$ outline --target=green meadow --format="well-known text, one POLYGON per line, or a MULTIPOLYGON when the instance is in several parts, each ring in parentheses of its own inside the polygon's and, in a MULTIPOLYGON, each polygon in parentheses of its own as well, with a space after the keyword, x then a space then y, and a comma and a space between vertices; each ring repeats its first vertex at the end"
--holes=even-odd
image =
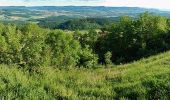
POLYGON ((56 99, 65 100, 70 99, 74 100, 87 99, 110 99, 127 100, 131 99, 132 100, 166 100, 170 99, 170 61, 170 51, 164 53, 144 59, 129 64, 114 66, 109 67, 111 68, 102 68, 90 69, 84 69, 86 68, 78 69, 63 69, 61 70, 56 68, 50 67, 35 68, 33 72, 28 72, 28 71, 13 65, 9 66, 4 65, 0 65, 0 97, 3 99, 26 99, 30 100, 35 99, 43 99, 47 100, 51 99, 56 99))

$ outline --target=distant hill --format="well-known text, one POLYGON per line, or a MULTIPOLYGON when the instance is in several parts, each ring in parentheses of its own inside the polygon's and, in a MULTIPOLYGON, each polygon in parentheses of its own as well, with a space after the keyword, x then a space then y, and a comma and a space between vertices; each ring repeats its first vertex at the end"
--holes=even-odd
POLYGON ((140 13, 149 12, 160 15, 170 17, 170 11, 163 11, 156 9, 150 9, 135 7, 110 7, 98 6, 94 7, 88 6, 36 6, 32 7, 18 6, 1 6, 0 9, 0 20, 17 20, 22 21, 39 19, 54 16, 61 16, 78 17, 82 17, 80 18, 87 17, 111 17, 128 16, 135 17, 139 15, 140 13))

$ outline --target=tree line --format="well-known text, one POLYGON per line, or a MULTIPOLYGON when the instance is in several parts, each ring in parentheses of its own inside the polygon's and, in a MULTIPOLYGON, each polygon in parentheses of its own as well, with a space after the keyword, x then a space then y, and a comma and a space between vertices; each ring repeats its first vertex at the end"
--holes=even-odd
POLYGON ((75 31, 76 30, 84 30, 95 29, 99 29, 106 26, 106 25, 110 25, 113 22, 119 19, 118 17, 102 18, 78 18, 63 16, 60 16, 56 17, 49 17, 37 20, 38 21, 38 25, 43 28, 56 29, 71 30, 75 31))
POLYGON ((29 23, 25 25, 21 26, 17 26, 12 24, 0 24, 0 64, 15 64, 26 67, 30 68, 40 66, 54 66, 60 68, 84 67, 87 68, 97 67, 97 64, 104 64, 104 65, 125 63, 165 51, 170 49, 170 19, 162 16, 153 15, 148 13, 144 13, 139 16, 139 18, 135 19, 127 16, 121 17, 119 21, 116 22, 111 25, 106 26, 98 31, 94 29, 89 29, 89 31, 83 32, 79 30, 73 31, 69 33, 63 30, 56 30, 41 28, 38 25, 29 23))
POLYGON ((111 52, 112 56, 111 58, 112 62, 117 63, 115 64, 126 63, 132 61, 137 60, 141 58, 156 54, 170 49, 170 19, 166 17, 151 14, 147 12, 142 14, 136 19, 126 16, 120 18, 120 20, 116 23, 114 23, 110 26, 103 29, 102 34, 98 39, 95 46, 95 50, 99 57, 100 62, 104 62, 104 54, 108 52, 111 52))

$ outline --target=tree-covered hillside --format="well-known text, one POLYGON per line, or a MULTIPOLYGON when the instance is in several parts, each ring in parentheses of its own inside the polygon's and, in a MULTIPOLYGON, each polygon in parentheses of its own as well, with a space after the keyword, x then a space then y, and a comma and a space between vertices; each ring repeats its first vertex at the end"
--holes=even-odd
POLYGON ((40 27, 54 29, 70 30, 76 31, 74 30, 84 30, 95 29, 99 29, 107 26, 112 24, 113 22, 117 22, 119 19, 119 17, 115 17, 103 18, 73 18, 65 16, 59 16, 57 17, 52 17, 41 19, 40 19, 38 24, 40 27))
POLYGON ((138 16, 138 18, 134 19, 128 16, 124 16, 115 22, 111 22, 101 19, 96 18, 92 19, 74 19, 73 23, 67 25, 70 26, 80 23, 79 25, 86 25, 90 27, 89 23, 97 23, 103 27, 89 28, 82 30, 76 29, 76 25, 73 29, 66 30, 52 29, 40 27, 36 23, 15 24, 1 23, 0 26, 0 99, 31 99, 35 100, 44 99, 59 99, 63 100, 72 99, 98 99, 139 100, 137 99, 146 100, 170 100, 169 90, 170 92, 170 62, 169 64, 170 56, 170 19, 167 17, 155 15, 147 12, 138 16), (109 22, 109 24, 104 22, 109 22))
POLYGON ((41 28, 38 25, 29 23, 24 25, 6 24, 0 24, 0 59, 0 63, 7 64, 14 64, 31 67, 38 66, 53 66, 66 68, 73 67, 92 67, 96 64, 107 64, 108 62, 116 64, 125 63, 140 59, 140 58, 145 57, 169 50, 170 50, 170 43, 169 39, 170 35, 170 19, 166 17, 158 16, 146 13, 140 15, 137 19, 133 19, 127 16, 122 17, 116 22, 108 24, 106 23, 107 21, 102 22, 102 19, 95 19, 77 20, 72 23, 68 24, 73 31, 56 30, 41 28), (79 27, 83 25, 89 27, 89 30, 84 31, 76 30, 76 27, 79 27), (92 28, 88 23, 95 23, 99 25, 103 26, 100 30, 100 27, 92 28), (79 23, 83 24, 77 25, 79 23))
POLYGON ((34 20, 37 20, 38 20, 42 18, 62 16, 75 17, 85 18, 88 17, 99 17, 103 18, 114 17, 126 16, 137 17, 138 15, 147 11, 158 15, 170 17, 170 12, 168 11, 164 11, 156 9, 151 9, 135 7, 113 7, 95 6, 94 7, 88 6, 31 6, 27 7, 23 6, 1 6, 0 9, 0 20, 11 21, 15 20, 20 21, 24 21, 33 20, 35 21, 33 22, 38 22, 34 20))

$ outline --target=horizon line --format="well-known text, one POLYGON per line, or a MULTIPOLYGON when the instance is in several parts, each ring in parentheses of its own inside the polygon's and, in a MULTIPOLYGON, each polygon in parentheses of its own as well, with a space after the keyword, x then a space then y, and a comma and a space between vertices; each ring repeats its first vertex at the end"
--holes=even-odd
POLYGON ((91 5, 88 6, 84 5, 0 5, 0 7, 102 7, 115 8, 113 7, 117 8, 115 7, 119 8, 117 7, 124 8, 122 7, 127 8, 138 8, 151 9, 159 10, 170 11, 170 9, 163 9, 159 8, 147 7, 133 6, 103 6, 101 5, 97 6, 93 5, 95 6, 91 5))

